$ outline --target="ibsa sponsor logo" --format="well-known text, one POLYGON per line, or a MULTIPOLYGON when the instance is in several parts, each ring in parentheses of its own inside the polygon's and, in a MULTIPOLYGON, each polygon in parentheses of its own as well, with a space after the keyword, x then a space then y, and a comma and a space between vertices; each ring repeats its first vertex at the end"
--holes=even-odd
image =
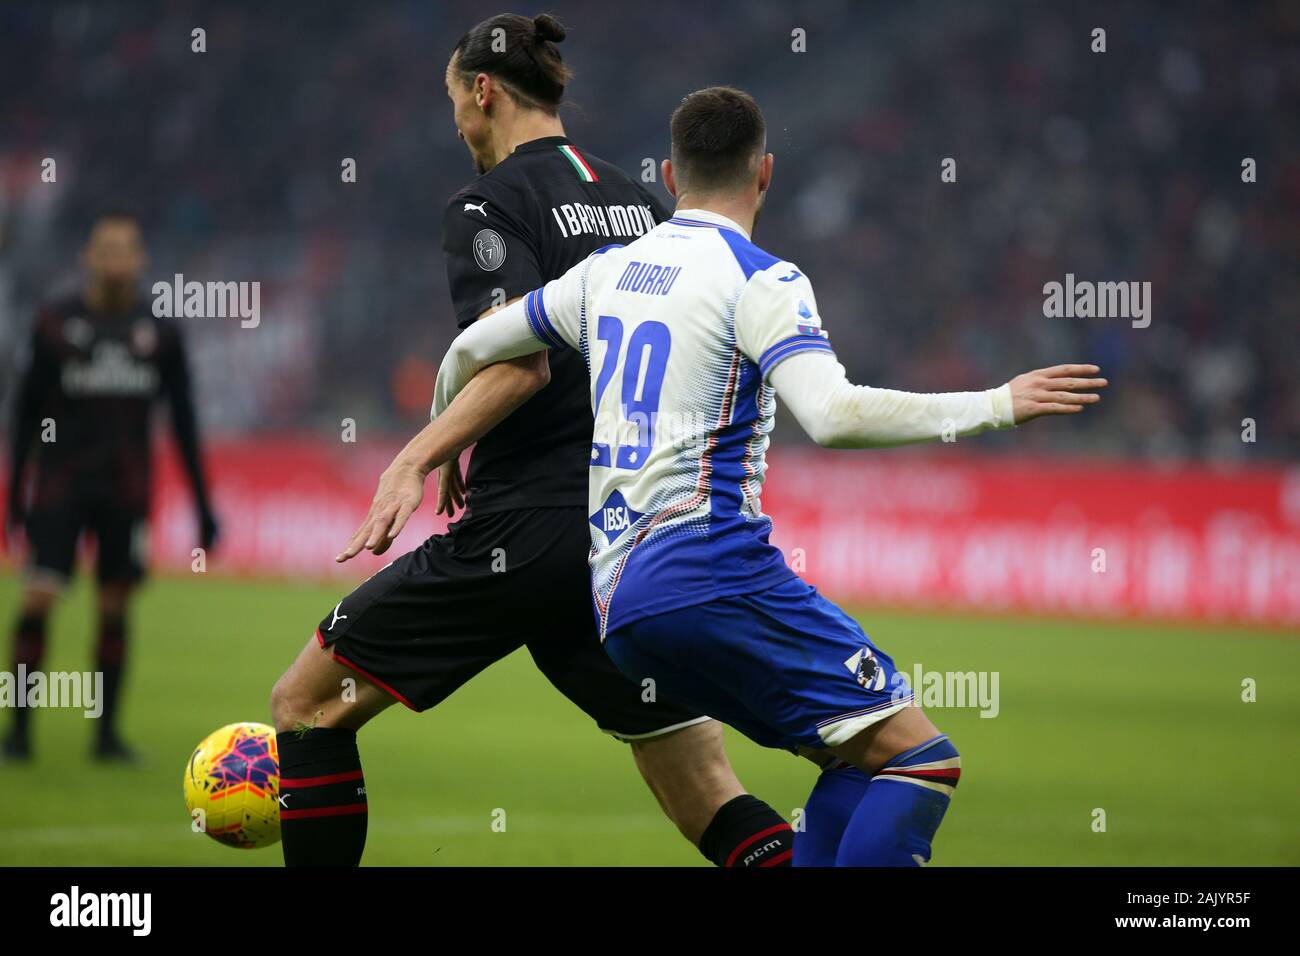
POLYGON ((593 526, 604 533, 608 541, 613 541, 630 528, 642 517, 642 513, 637 512, 629 506, 619 490, 615 490, 589 519, 593 526))

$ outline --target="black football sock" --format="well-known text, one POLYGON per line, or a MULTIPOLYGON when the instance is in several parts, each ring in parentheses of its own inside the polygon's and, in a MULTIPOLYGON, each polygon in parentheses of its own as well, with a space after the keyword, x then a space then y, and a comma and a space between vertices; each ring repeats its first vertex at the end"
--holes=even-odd
POLYGON ((765 867, 790 866, 794 842, 791 827, 773 808, 752 795, 744 794, 729 801, 718 810, 702 836, 699 845, 701 853, 719 867, 765 867))
MULTIPOLYGON (((13 672, 17 677, 19 665, 24 666, 28 675, 40 669, 45 651, 47 612, 25 612, 18 619, 14 636, 13 672)), ((12 738, 25 745, 29 740, 31 707, 15 707, 12 728, 12 738)))
POLYGON ((286 866, 359 866, 365 844, 368 814, 366 789, 354 730, 335 728, 313 728, 276 732, 281 778, 279 792, 282 847, 286 866))
POLYGON ((99 634, 97 652, 97 668, 103 675, 103 707, 99 722, 99 740, 101 745, 116 741, 116 722, 124 669, 126 634, 125 618, 121 614, 101 613, 99 623, 99 634))

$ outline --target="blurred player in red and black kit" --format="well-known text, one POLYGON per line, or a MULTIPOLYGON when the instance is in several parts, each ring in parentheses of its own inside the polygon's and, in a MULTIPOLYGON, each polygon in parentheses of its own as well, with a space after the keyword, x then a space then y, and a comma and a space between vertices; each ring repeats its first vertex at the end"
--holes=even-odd
MULTIPOLYGON (((151 414, 157 399, 166 398, 179 448, 193 488, 199 517, 199 545, 209 549, 218 533, 201 468, 198 431, 186 359, 178 328, 168 320, 156 318, 137 288, 147 260, 139 223, 129 212, 112 211, 97 216, 81 256, 87 279, 79 293, 42 309, 37 316, 14 404, 7 526, 11 534, 25 525, 29 558, 14 642, 14 663, 32 672, 42 665, 49 612, 72 571, 79 538, 88 531, 97 542, 98 614, 97 670, 103 673, 103 707, 94 754, 99 760, 130 760, 133 755, 115 732, 126 645, 126 620, 130 595, 143 576, 151 479, 151 414)), ((30 708, 17 708, 3 747, 4 758, 20 760, 31 757, 30 708)))

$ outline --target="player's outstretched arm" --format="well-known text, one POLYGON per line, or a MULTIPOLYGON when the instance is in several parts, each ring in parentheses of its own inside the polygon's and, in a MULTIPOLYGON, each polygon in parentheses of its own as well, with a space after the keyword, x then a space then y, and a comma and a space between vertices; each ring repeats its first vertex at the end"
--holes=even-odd
POLYGON ((508 374, 492 374, 495 370, 508 368, 504 363, 491 366, 469 382, 443 413, 414 436, 381 474, 368 514, 335 561, 344 562, 366 549, 380 555, 386 551, 421 504, 427 477, 434 469, 440 469, 439 513, 445 510, 450 516, 464 501, 457 458, 459 454, 549 381, 549 368, 544 362, 526 366, 510 363, 508 374))
MULTIPOLYGON (((462 450, 480 439, 550 382, 550 370, 547 352, 543 351, 490 365, 481 370, 457 396, 440 419, 445 419, 454 412, 464 440, 462 450)), ((454 517, 458 508, 464 508, 467 490, 458 457, 454 457, 438 467, 438 491, 435 513, 454 517)), ((517 297, 502 305, 490 308, 479 315, 476 321, 507 307, 523 297, 517 297)))
MULTIPOLYGON (((453 456, 437 468, 439 479, 436 513, 454 517, 457 509, 464 507, 467 492, 458 459, 461 451, 479 440, 550 382, 550 370, 546 351, 494 364, 481 370, 456 397, 434 424, 440 423, 451 432, 450 440, 458 447, 453 456)), ((422 462, 433 461, 432 456, 422 456, 418 460, 422 462)))
POLYGON ((548 346, 535 335, 527 316, 525 299, 520 299, 502 309, 475 322, 455 339, 445 356, 439 370, 431 416, 435 420, 446 411, 453 400, 479 371, 489 365, 542 351, 548 346))
POLYGON ((429 472, 447 457, 457 454, 447 435, 448 429, 436 427, 439 423, 430 423, 407 444, 380 476, 377 488, 366 516, 335 561, 343 563, 366 549, 380 555, 387 550, 423 499, 425 480, 429 472))
POLYGON ((482 368, 543 350, 545 346, 530 333, 521 300, 477 321, 454 341, 440 369, 431 422, 406 445, 382 475, 368 513, 336 560, 343 563, 364 550, 383 555, 422 502, 427 475, 457 456, 546 383, 550 372, 546 363, 515 364, 508 375, 475 376, 482 368), (523 331, 511 319, 517 312, 523 331))
POLYGON ((821 446, 848 448, 888 447, 960 435, 972 435, 989 428, 1006 428, 1044 415, 1073 414, 1100 400, 1095 390, 1106 386, 1106 379, 1095 377, 1100 368, 1093 365, 1064 365, 1026 373, 998 388, 979 392, 915 393, 853 385, 847 379, 843 366, 828 352, 807 352, 791 356, 773 369, 769 377, 778 394, 808 434, 821 446))

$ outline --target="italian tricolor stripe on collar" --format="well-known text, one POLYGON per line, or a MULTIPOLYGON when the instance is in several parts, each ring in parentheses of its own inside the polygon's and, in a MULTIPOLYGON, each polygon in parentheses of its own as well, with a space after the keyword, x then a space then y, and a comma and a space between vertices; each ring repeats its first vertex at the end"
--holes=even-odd
POLYGON ((595 182, 599 180, 594 170, 573 146, 565 144, 557 147, 560 152, 570 162, 581 179, 585 182, 595 182))

